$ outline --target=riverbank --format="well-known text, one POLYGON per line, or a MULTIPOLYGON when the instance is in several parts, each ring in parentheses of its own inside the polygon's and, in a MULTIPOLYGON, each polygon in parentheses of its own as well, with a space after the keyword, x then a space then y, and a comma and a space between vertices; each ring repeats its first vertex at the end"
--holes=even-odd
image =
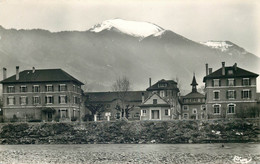
POLYGON ((17 163, 22 164, 29 163, 33 164, 35 163, 42 164, 47 163, 54 164, 71 164, 78 163, 76 164, 109 163, 129 163, 168 163, 183 164, 210 163, 214 164, 219 163, 224 164, 239 163, 249 161, 252 163, 260 162, 260 153, 259 155, 260 144, 242 143, 227 143, 223 149, 220 144, 95 144, 67 145, 2 145, 0 148, 0 163, 3 164, 17 163))
POLYGON ((76 123, 20 123, 0 124, 0 144, 84 144, 107 143, 187 143, 218 143, 241 142, 260 142, 259 135, 259 127, 255 124, 251 122, 238 120, 197 121, 195 120, 178 120, 174 121, 137 121, 129 122, 125 121, 107 122, 88 122, 80 124, 76 123))

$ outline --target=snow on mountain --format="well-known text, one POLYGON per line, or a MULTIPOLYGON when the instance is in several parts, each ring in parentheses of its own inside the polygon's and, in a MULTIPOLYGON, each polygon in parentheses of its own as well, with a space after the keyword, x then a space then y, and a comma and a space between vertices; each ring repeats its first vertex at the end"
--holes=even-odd
POLYGON ((115 29, 120 31, 120 32, 136 37, 142 37, 142 38, 155 34, 159 32, 164 31, 164 29, 154 24, 147 22, 130 21, 121 19, 110 19, 112 20, 108 20, 104 21, 101 23, 94 26, 89 30, 92 32, 96 32, 96 33, 100 32, 104 30, 111 30, 115 28, 115 29))
POLYGON ((205 42, 198 42, 200 43, 207 46, 215 49, 219 49, 223 52, 227 51, 229 48, 233 46, 232 44, 228 44, 228 42, 226 41, 209 41, 205 42))

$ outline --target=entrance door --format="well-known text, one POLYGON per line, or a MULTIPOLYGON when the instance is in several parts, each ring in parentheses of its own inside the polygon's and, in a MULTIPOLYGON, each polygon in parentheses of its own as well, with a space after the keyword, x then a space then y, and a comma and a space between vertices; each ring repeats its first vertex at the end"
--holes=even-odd
POLYGON ((52 121, 52 113, 50 112, 47 113, 48 121, 52 121))
POLYGON ((151 113, 152 111, 151 116, 152 114, 152 119, 160 119, 159 112, 159 110, 152 110, 151 113))

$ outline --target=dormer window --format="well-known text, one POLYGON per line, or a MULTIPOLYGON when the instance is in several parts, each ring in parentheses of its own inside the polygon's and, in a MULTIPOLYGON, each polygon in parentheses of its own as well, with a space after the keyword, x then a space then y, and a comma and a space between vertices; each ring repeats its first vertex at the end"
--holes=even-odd
POLYGON ((228 75, 233 75, 234 71, 233 73, 233 70, 228 70, 228 75))
POLYGON ((167 83, 159 83, 158 86, 160 88, 167 87, 167 83))

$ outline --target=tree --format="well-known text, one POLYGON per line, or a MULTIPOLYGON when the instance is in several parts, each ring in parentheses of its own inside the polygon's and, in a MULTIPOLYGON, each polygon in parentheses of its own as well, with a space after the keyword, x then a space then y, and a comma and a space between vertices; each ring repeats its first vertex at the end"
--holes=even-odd
POLYGON ((254 106, 250 107, 243 107, 236 109, 236 117, 244 119, 245 118, 255 118, 260 116, 260 107, 254 106))
POLYGON ((130 89, 130 82, 128 78, 124 76, 124 77, 121 78, 119 77, 112 86, 112 90, 116 92, 117 92, 117 96, 120 101, 118 103, 116 107, 116 110, 120 111, 121 115, 120 113, 120 120, 123 116, 123 118, 126 118, 126 114, 127 106, 128 105, 126 101, 127 94, 130 89))
POLYGON ((98 114, 99 115, 104 112, 105 108, 104 110, 104 105, 102 104, 97 104, 91 103, 90 99, 88 98, 85 102, 85 107, 87 107, 91 112, 92 119, 94 120, 94 115, 98 114))

